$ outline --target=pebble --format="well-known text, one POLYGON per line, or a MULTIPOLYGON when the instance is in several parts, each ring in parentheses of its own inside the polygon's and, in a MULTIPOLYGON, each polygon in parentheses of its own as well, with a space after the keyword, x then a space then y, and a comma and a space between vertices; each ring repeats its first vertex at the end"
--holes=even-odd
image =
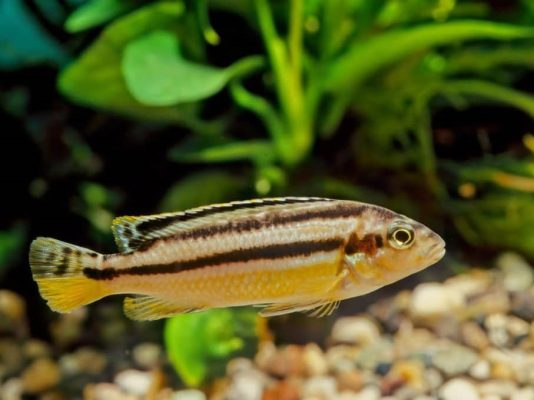
POLYGON ((17 378, 11 378, 1 385, 0 386, 0 392, 2 400, 20 400, 23 395, 23 387, 21 379, 17 378))
POLYGON ((326 352, 326 359, 329 369, 335 373, 339 373, 353 370, 356 365, 356 357, 360 354, 360 350, 354 346, 342 345, 338 345, 328 349, 326 352))
POLYGON ((52 352, 49 345, 45 342, 40 340, 34 339, 29 339, 24 345, 22 350, 24 355, 27 359, 33 359, 50 357, 52 352))
POLYGON ((471 270, 466 273, 454 276, 446 280, 444 284, 446 286, 450 289, 461 294, 465 298, 476 296, 481 294, 488 290, 488 288, 492 285, 493 281, 491 274, 489 274, 484 270, 471 270))
POLYGON ((410 313, 414 319, 430 319, 446 315, 462 309, 465 305, 465 300, 461 293, 455 291, 439 283, 434 282, 432 283, 425 283, 418 285, 415 289, 411 298, 410 309, 410 313))
POLYGON ((337 395, 337 383, 334 377, 328 376, 316 376, 312 377, 305 381, 302 387, 302 397, 307 398, 321 400, 329 400, 335 398, 337 395))
POLYGON ((84 400, 138 400, 138 397, 134 395, 124 393, 117 385, 110 383, 98 383, 96 384, 91 384, 85 387, 83 397, 84 400))
POLYGON ((255 370, 255 366, 251 360, 243 357, 239 357, 231 360, 227 363, 226 368, 226 372, 227 376, 232 377, 238 374, 252 370, 255 370))
POLYGON ((338 390, 342 391, 349 390, 347 391, 357 392, 359 391, 364 387, 365 379, 361 372, 357 370, 352 370, 350 371, 342 372, 337 375, 338 390))
POLYGON ((151 386, 153 378, 151 373, 132 369, 119 372, 115 377, 114 382, 116 384, 126 393, 138 396, 143 396, 147 394, 151 386))
POLYGON ((107 360, 104 354, 95 349, 88 347, 81 347, 73 353, 67 354, 61 357, 59 363, 62 371, 67 375, 87 374, 94 375, 101 373, 105 368, 107 364, 107 360))
POLYGON ((54 387, 59 382, 60 376, 59 368, 54 361, 48 358, 42 358, 36 360, 27 367, 23 372, 21 376, 23 390, 25 393, 34 394, 40 393, 54 387))
POLYGON ((506 347, 510 338, 507 328, 507 316, 501 313, 497 313, 488 316, 485 321, 485 326, 488 333, 488 337, 491 343, 497 347, 506 347))
POLYGON ((266 385, 265 377, 258 371, 252 370, 250 371, 246 371, 235 375, 232 379, 224 397, 225 400, 261 400, 264 388, 266 385))
POLYGON ((161 364, 163 356, 162 348, 158 344, 146 342, 147 343, 141 343, 137 345, 133 348, 132 355, 135 362, 139 367, 149 369, 156 368, 161 364))
POLYGON ((272 385, 265 390, 263 394, 262 400, 300 400, 300 392, 299 388, 297 384, 291 380, 283 380, 272 385))
POLYGON ((534 321, 534 288, 531 288, 528 290, 513 294, 511 307, 514 314, 523 319, 527 321, 534 321))
POLYGON ((464 312, 465 315, 473 317, 482 316, 494 313, 508 313, 511 307, 510 297, 504 289, 497 287, 469 299, 464 312))
POLYGON ((479 383, 478 388, 480 394, 484 396, 494 395, 499 396, 505 398, 507 397, 516 390, 516 386, 513 382, 506 380, 490 380, 483 382, 479 383))
POLYGON ((500 255, 497 259, 496 264, 503 274, 503 284, 506 290, 513 292, 525 290, 529 288, 534 282, 534 272, 533 268, 523 257, 516 253, 507 252, 500 255))
POLYGON ((303 356, 303 351, 301 347, 296 345, 287 345, 273 353, 270 358, 264 361, 265 372, 278 377, 301 376, 305 374, 306 368, 303 356))
POLYGON ((346 317, 338 319, 334 324, 332 328, 331 335, 332 340, 337 343, 342 343, 357 344, 363 346, 369 345, 377 340, 380 336, 380 331, 376 323, 367 317, 356 316, 358 317, 346 317))
POLYGON ((385 338, 379 338, 376 342, 365 347, 358 353, 355 360, 357 365, 362 368, 374 371, 379 364, 389 364, 393 362, 394 356, 394 347, 392 342, 385 338))
POLYGON ((440 347, 434 354, 432 358, 432 362, 435 367, 445 374, 445 376, 449 377, 462 374, 468 371, 471 366, 476 363, 478 359, 478 355, 473 351, 467 347, 451 343, 440 347))
POLYGON ((19 371, 22 367, 24 363, 24 355, 22 350, 17 341, 12 339, 0 339, 0 378, 7 375, 10 375, 19 371))
POLYGON ((429 391, 433 392, 437 390, 443 383, 443 378, 440 372, 437 370, 433 368, 429 368, 424 371, 424 381, 429 391))
POLYGON ((534 388, 532 387, 524 387, 526 388, 519 389, 514 392, 511 397, 510 400, 534 400, 534 388))
POLYGON ((400 360, 394 363, 391 369, 390 374, 401 378, 403 382, 412 388, 422 392, 426 389, 425 379, 424 374, 424 365, 420 360, 416 359, 408 359, 406 360, 400 360))
POLYGON ((490 343, 485 331, 476 323, 472 321, 468 321, 461 325, 461 337, 464 344, 477 350, 481 351, 489 347, 490 343))
POLYGON ((381 397, 381 393, 379 388, 378 387, 369 385, 364 388, 359 392, 358 392, 356 397, 354 397, 354 400, 379 400, 381 397))
POLYGON ((328 371, 328 364, 325 356, 323 351, 318 345, 314 343, 310 343, 304 347, 303 359, 304 363, 305 370, 307 375, 313 376, 318 375, 325 375, 328 371))
POLYGON ((25 300, 15 292, 3 289, 0 289, 0 332, 3 331, 12 332, 19 336, 23 336, 27 333, 26 318, 26 307, 25 300))
POLYGON ((439 389, 439 395, 440 399, 445 400, 479 400, 480 398, 479 394, 475 385, 468 380, 463 378, 455 378, 448 381, 439 389))
POLYGON ((188 390, 183 390, 175 391, 172 395, 171 400, 207 400, 206 396, 202 391, 194 389, 186 389, 188 390))
POLYGON ((486 360, 482 360, 477 361, 474 365, 473 364, 469 370, 469 375, 474 378, 478 380, 485 380, 489 378, 491 374, 491 367, 490 363, 486 360))

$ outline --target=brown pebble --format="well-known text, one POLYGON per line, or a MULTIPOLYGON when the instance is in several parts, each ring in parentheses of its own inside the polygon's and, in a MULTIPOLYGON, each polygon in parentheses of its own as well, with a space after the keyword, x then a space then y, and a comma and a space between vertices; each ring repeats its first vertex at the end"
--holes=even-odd
POLYGON ((469 321, 463 324, 461 328, 461 332, 462 340, 466 345, 470 347, 480 351, 486 349, 490 344, 489 340, 485 332, 479 325, 474 322, 469 321))
POLYGON ((363 376, 359 371, 355 370, 347 371, 342 372, 337 375, 338 390, 341 392, 345 390, 353 391, 358 392, 362 389, 365 383, 365 380, 363 376))
POLYGON ((42 358, 35 361, 28 367, 24 371, 21 376, 23 389, 25 393, 32 394, 36 394, 54 387, 59 382, 60 376, 59 369, 55 362, 47 358, 42 358))
POLYGON ((389 374, 380 381, 380 392, 385 396, 393 395, 397 389, 405 385, 405 381, 403 377, 395 374, 389 374))
POLYGON ((290 380, 283 380, 266 389, 263 394, 262 400, 298 400, 300 397, 299 389, 296 383, 290 380))
POLYGON ((303 356, 303 351, 302 347, 295 345, 288 345, 277 351, 265 365, 265 371, 270 374, 277 377, 301 376, 305 374, 306 368, 303 356))

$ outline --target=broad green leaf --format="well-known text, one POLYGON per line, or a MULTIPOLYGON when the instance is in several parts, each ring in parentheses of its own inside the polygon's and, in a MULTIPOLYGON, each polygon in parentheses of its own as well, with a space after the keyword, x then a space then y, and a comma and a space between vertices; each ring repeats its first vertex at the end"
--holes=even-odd
POLYGON ((481 39, 508 40, 534 37, 534 28, 530 28, 478 20, 466 20, 464 21, 451 21, 438 24, 434 23, 415 27, 388 31, 382 34, 356 42, 353 46, 332 65, 326 79, 325 86, 332 91, 342 91, 353 90, 382 68, 392 65, 415 52, 435 46, 450 44, 466 40, 481 39))
POLYGON ((0 2, 0 69, 12 69, 25 65, 46 62, 61 66, 65 64, 68 60, 68 56, 56 41, 39 25, 38 21, 29 11, 25 6, 23 0, 5 0, 0 2))
POLYGON ((247 180, 222 171, 209 170, 192 174, 181 180, 172 186, 165 195, 160 205, 159 209, 163 212, 169 212, 183 210, 199 206, 204 205, 226 202, 238 199, 245 188, 247 180))
POLYGON ((148 107, 140 103, 130 94, 123 77, 121 67, 121 62, 124 48, 132 41, 154 30, 168 29, 187 39, 183 41, 184 47, 193 52, 202 47, 194 40, 198 38, 194 32, 190 32, 182 18, 184 11, 183 3, 164 1, 147 6, 123 17, 109 25, 89 48, 71 65, 63 71, 59 79, 59 87, 64 94, 74 101, 81 104, 127 115, 136 118, 141 118, 172 122, 183 122, 193 119, 197 106, 190 104, 186 104, 180 107, 148 107))
POLYGON ((129 90, 138 101, 147 105, 164 106, 180 103, 197 101, 208 97, 220 91, 225 85, 229 78, 226 70, 189 62, 178 53, 178 40, 174 34, 164 31, 157 31, 148 34, 128 44, 125 50, 122 66, 123 71, 129 90))
POLYGON ((99 25, 111 20, 116 17, 132 9, 135 5, 135 1, 129 0, 92 0, 85 3, 78 8, 69 16, 65 22, 65 28, 70 32, 79 32, 99 25))
POLYGON ((246 308, 238 309, 214 309, 198 313, 178 315, 167 320, 164 329, 164 341, 167 354, 176 371, 187 386, 198 386, 211 380, 216 377, 224 375, 226 363, 232 358, 240 356, 252 356, 257 348, 258 341, 262 334, 265 324, 253 309, 246 308))
POLYGON ((262 61, 256 57, 245 59, 228 68, 223 69, 192 62, 183 57, 179 50, 179 41, 175 34, 168 31, 155 31, 136 39, 127 45, 122 64, 122 69, 129 89, 135 99, 144 104, 154 106, 167 106, 175 104, 193 102, 207 98, 219 92, 235 74, 243 74, 261 65, 262 61))
POLYGON ((184 151, 179 148, 171 150, 170 157, 176 161, 189 162, 202 162, 206 163, 221 162, 249 160, 259 163, 264 163, 275 158, 275 151, 273 146, 270 142, 263 140, 250 140, 247 141, 228 143, 199 150, 195 152, 189 151, 184 151))

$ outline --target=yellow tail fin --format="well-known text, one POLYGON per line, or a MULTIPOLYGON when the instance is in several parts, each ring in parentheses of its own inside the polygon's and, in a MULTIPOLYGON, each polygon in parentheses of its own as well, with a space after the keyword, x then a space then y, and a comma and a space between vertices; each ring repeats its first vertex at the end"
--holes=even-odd
POLYGON ((33 241, 30 248, 29 259, 33 277, 38 285, 41 296, 45 299, 52 310, 64 313, 97 300, 107 295, 104 282, 87 278, 83 273, 83 269, 87 267, 97 268, 102 261, 103 255, 90 250, 50 238, 39 237, 33 241))

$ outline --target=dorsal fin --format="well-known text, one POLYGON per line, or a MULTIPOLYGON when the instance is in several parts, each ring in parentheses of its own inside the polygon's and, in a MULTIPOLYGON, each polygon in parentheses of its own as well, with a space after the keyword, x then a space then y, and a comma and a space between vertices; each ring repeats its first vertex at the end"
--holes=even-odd
POLYGON ((257 199, 218 204, 200 207, 181 212, 167 213, 145 216, 126 216, 115 218, 112 225, 112 230, 117 244, 121 252, 130 252, 148 244, 157 239, 170 236, 199 225, 208 224, 214 220, 221 218, 222 214, 233 213, 246 213, 252 210, 256 212, 265 207, 270 207, 293 204, 311 203, 321 201, 332 201, 328 199, 308 197, 288 197, 280 198, 257 199))

